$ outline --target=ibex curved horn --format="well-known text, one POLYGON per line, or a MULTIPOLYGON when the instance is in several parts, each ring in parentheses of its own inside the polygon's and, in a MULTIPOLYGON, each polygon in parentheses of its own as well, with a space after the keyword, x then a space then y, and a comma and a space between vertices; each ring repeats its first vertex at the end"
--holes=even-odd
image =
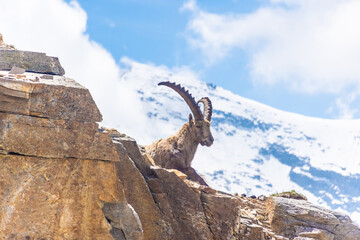
POLYGON ((169 87, 176 91, 184 100, 190 108, 194 116, 195 120, 203 120, 204 117, 199 106, 198 105, 195 100, 189 92, 183 87, 179 84, 173 83, 168 81, 166 82, 161 82, 157 85, 163 85, 169 87))
POLYGON ((204 97, 197 101, 198 105, 200 102, 203 103, 204 107, 204 113, 203 113, 206 120, 211 121, 212 113, 212 105, 211 101, 208 97, 204 97))

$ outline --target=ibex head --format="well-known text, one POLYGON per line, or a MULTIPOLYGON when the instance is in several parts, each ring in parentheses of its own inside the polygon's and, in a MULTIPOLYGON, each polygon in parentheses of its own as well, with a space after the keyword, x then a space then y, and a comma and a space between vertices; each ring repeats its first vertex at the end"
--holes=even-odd
POLYGON ((192 95, 179 84, 168 82, 161 82, 157 85, 163 85, 171 88, 174 90, 182 97, 189 107, 194 117, 194 120, 191 114, 189 114, 189 123, 190 127, 194 130, 196 139, 193 139, 198 143, 204 146, 205 145, 209 147, 213 144, 214 140, 210 130, 210 126, 212 113, 212 105, 210 99, 206 97, 201 98, 197 103, 192 95), (202 112, 198 103, 202 103, 204 106, 204 111, 202 112))

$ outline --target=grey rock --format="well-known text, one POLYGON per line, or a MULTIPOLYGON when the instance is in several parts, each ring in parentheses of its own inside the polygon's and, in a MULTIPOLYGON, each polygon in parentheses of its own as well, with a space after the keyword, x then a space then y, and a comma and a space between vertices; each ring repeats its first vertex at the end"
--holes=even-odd
POLYGON ((320 239, 333 240, 335 235, 325 230, 310 227, 296 226, 295 225, 295 229, 297 233, 300 237, 307 237, 316 239, 320 239))
POLYGON ((260 195, 258 198, 259 200, 264 201, 268 198, 264 195, 260 195))
POLYGON ((113 227, 110 231, 111 234, 115 240, 126 240, 126 238, 124 232, 120 229, 114 228, 113 227))
POLYGON ((292 240, 317 240, 317 239, 306 237, 296 237, 292 240))
POLYGON ((275 233, 291 238, 300 237, 329 240, 360 240, 360 229, 353 223, 349 217, 344 214, 327 209, 314 205, 307 201, 303 200, 299 200, 277 197, 272 197, 267 200, 267 210, 269 213, 270 224, 275 233))
POLYGON ((10 78, 11 75, 0 77, 0 112, 6 112, 41 117, 46 118, 72 120, 90 122, 94 121, 98 122, 102 121, 102 116, 93 99, 88 89, 84 88, 73 80, 62 76, 54 76, 54 79, 38 79, 38 82, 29 81, 27 77, 23 79, 10 78))
POLYGON ((39 77, 43 79, 48 79, 52 80, 54 78, 53 75, 45 74, 39 77))
POLYGON ((10 70, 9 74, 21 74, 25 73, 25 69, 14 66, 13 68, 12 66, 11 72, 10 70))
POLYGON ((41 73, 57 75, 64 75, 65 71, 60 64, 58 57, 50 57, 43 53, 25 51, 11 50, 0 48, 0 70, 11 70, 15 66, 24 69, 29 72, 41 73))
POLYGON ((123 203, 104 203, 103 207, 103 211, 105 216, 108 220, 113 228, 116 228, 112 231, 114 239, 123 239, 122 233, 124 235, 125 239, 140 240, 144 239, 142 227, 140 220, 138 215, 132 207, 132 206, 126 203, 122 202, 123 203))

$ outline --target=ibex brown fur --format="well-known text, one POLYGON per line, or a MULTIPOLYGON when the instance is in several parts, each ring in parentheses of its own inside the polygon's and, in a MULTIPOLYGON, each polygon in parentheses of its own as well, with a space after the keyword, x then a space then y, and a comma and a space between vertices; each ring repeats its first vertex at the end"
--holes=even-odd
POLYGON ((174 135, 166 139, 161 139, 145 147, 148 154, 154 159, 155 163, 165 168, 169 168, 181 170, 189 169, 199 143, 208 147, 212 145, 214 140, 210 130, 210 126, 212 111, 212 105, 210 99, 206 97, 200 99, 197 103, 189 92, 179 85, 169 82, 162 82, 157 85, 163 85, 171 88, 177 92, 183 98, 190 108, 194 116, 194 119, 190 113, 189 117, 189 121, 183 125, 183 127, 174 135), (201 111, 199 104, 200 103, 204 104, 204 112, 201 111))

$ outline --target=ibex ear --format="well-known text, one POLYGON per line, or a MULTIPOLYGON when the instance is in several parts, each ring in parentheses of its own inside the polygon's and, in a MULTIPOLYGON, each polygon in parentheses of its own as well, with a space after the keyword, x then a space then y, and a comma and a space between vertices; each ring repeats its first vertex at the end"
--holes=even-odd
POLYGON ((191 125, 192 124, 192 120, 193 118, 191 112, 189 115, 189 124, 191 125))

